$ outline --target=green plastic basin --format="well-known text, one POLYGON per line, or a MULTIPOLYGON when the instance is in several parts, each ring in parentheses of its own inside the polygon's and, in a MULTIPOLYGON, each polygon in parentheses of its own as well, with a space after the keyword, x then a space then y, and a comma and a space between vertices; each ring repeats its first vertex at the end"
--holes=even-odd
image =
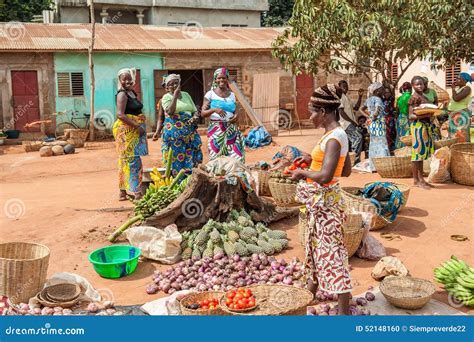
POLYGON ((109 246, 97 249, 90 254, 88 258, 93 265, 95 271, 101 276, 105 278, 120 278, 128 275, 134 272, 138 263, 138 259, 141 254, 140 249, 133 246, 125 245, 118 245, 114 246, 109 246))

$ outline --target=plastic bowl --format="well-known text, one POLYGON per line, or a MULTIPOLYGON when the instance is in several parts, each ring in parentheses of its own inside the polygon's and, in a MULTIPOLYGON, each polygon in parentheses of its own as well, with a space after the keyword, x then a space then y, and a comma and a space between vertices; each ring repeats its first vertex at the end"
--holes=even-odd
POLYGON ((20 135, 20 131, 18 130, 9 130, 5 131, 5 133, 8 139, 18 139, 20 135))
POLYGON ((93 265, 95 271, 101 276, 105 278, 120 278, 128 275, 134 272, 138 263, 138 259, 141 254, 141 250, 133 246, 125 245, 118 245, 114 246, 109 246, 97 249, 89 255, 89 260, 93 265))

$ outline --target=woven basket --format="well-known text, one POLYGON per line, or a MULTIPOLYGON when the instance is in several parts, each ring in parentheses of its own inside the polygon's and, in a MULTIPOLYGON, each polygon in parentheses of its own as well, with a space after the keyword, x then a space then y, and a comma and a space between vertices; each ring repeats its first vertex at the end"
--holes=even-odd
POLYGON ((38 302, 44 306, 49 307, 56 307, 69 308, 75 305, 80 301, 80 297, 79 296, 76 298, 72 300, 68 301, 54 301, 47 297, 44 297, 44 292, 42 291, 37 294, 35 298, 38 302))
POLYGON ((408 146, 412 146, 412 136, 410 135, 407 135, 400 137, 400 141, 405 145, 408 146))
POLYGON ((218 308, 205 310, 201 309, 192 310, 186 307, 190 305, 206 299, 218 299, 219 301, 224 297, 225 293, 218 291, 205 291, 207 292, 192 293, 187 295, 181 299, 180 304, 181 314, 184 315, 227 315, 227 313, 223 311, 220 305, 218 308))
POLYGON ((474 143, 460 143, 451 146, 451 173, 455 182, 459 184, 468 185, 474 185, 474 143))
POLYGON ((261 196, 271 196, 270 187, 269 189, 270 172, 265 170, 259 170, 255 173, 257 173, 258 183, 258 195, 261 196))
MULTIPOLYGON (((313 294, 309 291, 295 286, 281 285, 256 285, 248 287, 252 292, 258 304, 255 309, 247 312, 234 312, 227 309, 223 305, 222 307, 224 311, 231 315, 302 315, 306 315, 307 306, 310 304, 313 299, 313 294)), ((223 297, 221 301, 225 300, 223 297)))
POLYGON ((64 302, 71 301, 77 298, 81 295, 81 288, 79 285, 70 283, 61 283, 53 285, 44 288, 41 293, 43 297, 52 301, 60 302, 64 302))
POLYGON ((275 180, 271 179, 268 182, 271 194, 275 201, 278 206, 290 206, 301 205, 297 201, 295 197, 296 193, 297 184, 279 183, 275 182, 275 180))
POLYGON ((41 141, 31 141, 27 142, 23 142, 23 147, 24 145, 25 152, 36 152, 40 150, 42 146, 43 146, 41 141))
POLYGON ((395 275, 384 279, 380 285, 380 290, 388 302, 397 307, 412 310, 421 308, 427 304, 430 301, 431 297, 435 291, 435 286, 430 281, 422 279, 402 276, 396 277, 395 275))
POLYGON ((457 139, 455 138, 451 139, 438 140, 434 141, 434 143, 435 149, 439 149, 443 147, 448 146, 448 147, 452 145, 457 143, 457 139))
POLYGON ((368 213, 372 215, 372 219, 369 225, 370 230, 377 230, 382 228, 386 226, 389 222, 382 216, 378 215, 378 211, 376 207, 370 200, 357 195, 355 194, 362 188, 356 187, 342 187, 341 195, 344 199, 346 207, 346 213, 350 214, 354 212, 363 212, 368 213))
POLYGON ((372 159, 376 170, 382 178, 407 178, 412 177, 412 165, 410 156, 404 156, 400 157, 396 156, 391 156, 387 157, 376 157, 372 159))
POLYGON ((28 302, 30 298, 34 297, 43 287, 45 282, 49 261, 50 252, 49 248, 43 245, 34 243, 14 242, 0 244, 0 295, 6 295, 12 303, 28 302))
POLYGON ((353 256, 357 250, 363 238, 365 229, 363 225, 362 214, 347 214, 347 218, 343 225, 343 241, 347 251, 349 257, 353 256))
MULTIPOLYGON (((410 191, 410 186, 406 184, 395 182, 389 182, 397 186, 402 193, 403 197, 403 202, 399 210, 400 211, 405 208, 407 202, 409 197, 410 191)), ((363 187, 367 187, 367 186, 372 184, 373 183, 368 183, 363 187)))

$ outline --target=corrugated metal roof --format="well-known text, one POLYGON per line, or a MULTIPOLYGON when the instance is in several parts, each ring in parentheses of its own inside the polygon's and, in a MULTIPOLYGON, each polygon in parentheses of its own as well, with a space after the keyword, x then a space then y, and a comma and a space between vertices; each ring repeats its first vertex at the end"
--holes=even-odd
MULTIPOLYGON (((184 50, 204 51, 209 50, 269 50, 274 39, 282 32, 282 28, 215 28, 187 27, 162 27, 147 25, 96 24, 96 31, 95 50, 102 51, 153 51, 160 52, 184 50)), ((23 51, 27 50, 44 51, 87 50, 90 42, 90 24, 54 24, 10 23, 0 23, 0 50, 7 51, 23 51)))

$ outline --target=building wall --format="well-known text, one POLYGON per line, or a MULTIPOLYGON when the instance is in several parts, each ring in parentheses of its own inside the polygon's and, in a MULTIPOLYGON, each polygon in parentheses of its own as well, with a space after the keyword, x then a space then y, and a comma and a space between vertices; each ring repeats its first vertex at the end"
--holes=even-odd
POLYGON ((61 6, 59 12, 59 22, 64 23, 89 23, 89 11, 88 7, 71 7, 61 6))
POLYGON ((168 7, 153 7, 150 11, 154 13, 150 14, 152 19, 151 24, 156 25, 166 26, 170 23, 177 23, 196 22, 203 27, 220 27, 223 25, 242 25, 250 27, 260 27, 260 11, 238 10, 216 9, 186 8, 168 7))
MULTIPOLYGON (((118 71, 123 68, 133 67, 140 69, 141 83, 142 101, 144 105, 143 112, 147 118, 147 122, 150 127, 155 124, 154 84, 153 79, 153 70, 158 69, 162 69, 162 59, 160 54, 156 53, 139 53, 127 54, 126 53, 96 53, 94 56, 95 78, 95 109, 96 117, 100 116, 107 120, 108 123, 114 121, 116 117, 116 109, 115 96, 117 89, 117 80, 116 76, 118 71)), ((88 64, 88 58, 86 53, 55 53, 54 58, 55 72, 83 72, 84 76, 84 96, 68 97, 58 97, 56 91, 56 105, 57 111, 66 111, 70 110, 77 111, 81 114, 90 112, 89 108, 90 94, 89 88, 90 80, 88 64)))
MULTIPOLYGON (((51 114, 55 112, 55 87, 53 65, 53 53, 22 53, 16 52, 12 53, 2 52, 0 55, 0 127, 9 127, 14 115, 12 103, 12 93, 11 70, 37 70, 39 99, 40 119, 45 120, 51 119, 51 114)), ((41 129, 43 133, 51 133, 51 125, 43 125, 41 129)))
MULTIPOLYGON (((163 54, 164 60, 164 64, 163 68, 168 70, 193 69, 215 69, 222 66, 230 68, 239 68, 242 76, 242 91, 246 97, 250 104, 252 104, 253 84, 253 75, 259 73, 264 73, 280 71, 280 108, 284 108, 287 103, 294 103, 294 96, 295 92, 294 77, 289 73, 283 70, 280 65, 279 61, 272 57, 270 51, 264 52, 254 51, 256 52, 204 52, 194 53, 190 52, 182 53, 167 53, 163 54)), ((246 116, 240 106, 238 106, 238 112, 241 113, 242 123, 246 123, 246 116)))

